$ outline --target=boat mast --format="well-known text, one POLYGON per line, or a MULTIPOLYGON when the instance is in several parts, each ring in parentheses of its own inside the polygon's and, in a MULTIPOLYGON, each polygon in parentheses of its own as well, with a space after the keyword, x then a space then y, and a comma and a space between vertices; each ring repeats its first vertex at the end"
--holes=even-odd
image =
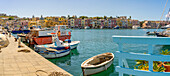
MULTIPOLYGON (((167 0, 164 8, 160 19, 160 22, 162 18, 165 10, 166 6, 168 2, 168 0, 167 0)), ((157 29, 158 29, 160 24, 157 26, 157 29)), ((157 31, 158 30, 156 30, 156 31, 157 31)))

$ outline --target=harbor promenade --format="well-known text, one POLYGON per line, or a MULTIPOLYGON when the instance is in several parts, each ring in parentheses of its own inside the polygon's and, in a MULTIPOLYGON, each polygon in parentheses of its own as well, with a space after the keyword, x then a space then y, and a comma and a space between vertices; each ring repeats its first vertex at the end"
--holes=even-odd
POLYGON ((72 75, 59 67, 49 61, 37 53, 35 52, 24 44, 22 43, 20 44, 24 47, 18 48, 18 42, 15 42, 15 40, 13 36, 11 37, 7 36, 8 39, 10 43, 7 48, 2 48, 0 54, 0 76, 38 76, 36 75, 42 76, 46 76, 52 73, 52 72, 56 74, 57 71, 58 75, 65 76, 72 76, 72 75), (24 51, 18 51, 22 49, 26 49, 30 51, 26 52, 24 51))

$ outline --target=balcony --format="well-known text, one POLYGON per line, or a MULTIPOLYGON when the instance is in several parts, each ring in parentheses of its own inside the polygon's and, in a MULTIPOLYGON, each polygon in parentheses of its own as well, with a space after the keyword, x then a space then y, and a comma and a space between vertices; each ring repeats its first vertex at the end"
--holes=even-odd
POLYGON ((166 61, 170 61, 170 56, 168 55, 154 55, 153 52, 153 45, 170 45, 170 38, 164 37, 156 37, 140 36, 112 36, 113 40, 113 41, 117 43, 119 47, 118 50, 120 50, 114 53, 117 58, 118 56, 119 65, 118 63, 118 67, 117 65, 115 69, 119 74, 119 76, 123 76, 123 74, 135 75, 140 76, 170 76, 170 72, 153 72, 153 61, 162 61, 162 62, 166 61), (148 52, 147 54, 141 53, 124 52, 123 51, 123 44, 147 44, 148 46, 148 52), (144 60, 148 61, 149 67, 149 71, 145 71, 143 70, 133 69, 129 68, 127 61, 127 59, 136 60, 144 60))

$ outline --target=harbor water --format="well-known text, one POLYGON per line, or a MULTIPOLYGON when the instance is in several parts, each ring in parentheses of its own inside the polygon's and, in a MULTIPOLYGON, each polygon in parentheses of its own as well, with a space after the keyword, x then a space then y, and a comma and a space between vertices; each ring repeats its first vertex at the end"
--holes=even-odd
MULTIPOLYGON (((129 29, 116 30, 110 29, 80 29, 82 30, 77 29, 76 30, 72 30, 72 35, 71 40, 74 41, 80 41, 80 43, 77 48, 78 49, 71 50, 71 53, 68 55, 67 56, 55 59, 47 59, 50 61, 68 72, 75 76, 82 76, 81 63, 85 61, 87 59, 98 54, 104 53, 106 52, 110 52, 115 53, 113 52, 118 51, 118 46, 117 44, 113 42, 112 36, 114 35, 131 36, 147 36, 146 32, 149 31, 153 32, 154 31, 157 29, 135 29, 137 30, 129 29)), ((123 46, 123 50, 126 52, 147 53, 147 45, 137 44, 124 44, 123 46)), ((115 72, 115 66, 119 65, 118 64, 118 59, 116 56, 113 63, 108 69, 108 70, 92 75, 95 76, 118 76, 118 74, 119 73, 115 72)), ((170 47, 168 46, 163 46, 158 45, 154 46, 154 52, 155 54, 159 54, 161 50, 170 49, 170 47)), ((129 67, 132 68, 133 68, 135 64, 135 60, 128 60, 129 67)), ((161 29, 157 31, 162 31, 161 29)))

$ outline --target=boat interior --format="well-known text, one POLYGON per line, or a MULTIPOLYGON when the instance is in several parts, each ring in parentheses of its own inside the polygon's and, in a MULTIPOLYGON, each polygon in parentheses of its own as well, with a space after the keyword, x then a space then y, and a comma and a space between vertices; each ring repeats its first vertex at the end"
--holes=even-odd
POLYGON ((110 53, 102 55, 100 55, 95 57, 90 61, 86 64, 94 65, 97 65, 102 63, 108 61, 113 58, 113 55, 110 53))

